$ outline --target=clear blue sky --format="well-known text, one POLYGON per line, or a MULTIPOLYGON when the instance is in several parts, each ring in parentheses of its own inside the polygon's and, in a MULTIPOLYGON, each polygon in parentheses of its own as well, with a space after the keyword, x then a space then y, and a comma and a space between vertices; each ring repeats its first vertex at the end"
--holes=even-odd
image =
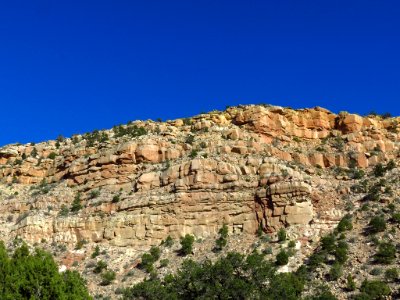
POLYGON ((136 119, 170 119, 187 116, 214 109, 223 109, 228 105, 252 103, 266 103, 295 107, 323 106, 336 112, 343 110, 364 114, 372 110, 400 115, 400 3, 396 1, 351 1, 278 1, 274 0, 210 1, 100 1, 0 1, 0 145, 13 142, 29 142, 55 138, 59 133, 65 136, 108 127, 136 119))

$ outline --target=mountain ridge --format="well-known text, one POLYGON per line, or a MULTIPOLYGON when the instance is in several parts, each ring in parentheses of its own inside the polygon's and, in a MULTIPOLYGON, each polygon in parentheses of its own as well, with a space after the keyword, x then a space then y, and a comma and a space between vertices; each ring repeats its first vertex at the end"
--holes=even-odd
MULTIPOLYGON (((36 144, 8 145, 0 148, 0 189, 3 200, 0 204, 1 232, 9 244, 16 236, 32 244, 45 244, 59 255, 59 262, 67 268, 73 268, 76 260, 81 270, 95 244, 109 250, 110 264, 117 272, 117 281, 126 273, 121 265, 128 264, 128 269, 137 265, 140 254, 170 237, 176 239, 191 233, 198 239, 210 240, 216 237, 221 226, 227 225, 229 234, 243 241, 243 245, 235 244, 236 249, 247 251, 260 231, 274 236, 283 227, 290 238, 299 243, 298 254, 284 269, 295 270, 311 252, 321 236, 333 230, 346 213, 347 205, 360 206, 357 196, 351 189, 360 177, 372 169, 398 160, 399 154, 398 118, 385 118, 381 116, 362 117, 344 112, 336 114, 320 107, 295 110, 276 106, 246 105, 165 122, 137 121, 108 130, 93 132, 36 144), (122 248, 128 252, 126 258, 118 255, 122 248)), ((91 291, 106 288, 90 284, 91 291)), ((198 251, 198 258, 205 254, 205 248, 198 251)))

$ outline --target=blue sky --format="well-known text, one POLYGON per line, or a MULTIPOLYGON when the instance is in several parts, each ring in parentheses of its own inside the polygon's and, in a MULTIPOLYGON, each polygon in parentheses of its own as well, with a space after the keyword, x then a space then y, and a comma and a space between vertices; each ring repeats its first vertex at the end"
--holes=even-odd
POLYGON ((335 112, 343 110, 365 114, 372 110, 400 115, 400 3, 396 1, 368 1, 250 1, 172 1, 16 1, 0 2, 0 145, 15 142, 39 141, 104 128, 136 119, 172 119, 237 104, 264 103, 295 107, 323 106, 335 112))

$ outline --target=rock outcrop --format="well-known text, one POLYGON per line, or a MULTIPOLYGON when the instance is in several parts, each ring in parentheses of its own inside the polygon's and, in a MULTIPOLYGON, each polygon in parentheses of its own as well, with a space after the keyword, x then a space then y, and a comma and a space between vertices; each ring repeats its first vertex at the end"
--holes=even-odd
POLYGON ((271 233, 282 227, 300 227, 314 230, 318 224, 329 224, 341 216, 335 212, 338 184, 334 181, 325 181, 328 192, 321 196, 318 192, 322 178, 318 175, 324 170, 347 170, 351 168, 366 168, 399 156, 398 119, 385 119, 375 116, 364 117, 346 113, 335 114, 319 107, 299 110, 270 106, 248 106, 230 107, 225 112, 212 112, 191 118, 164 122, 139 121, 111 130, 36 144, 6 146, 0 149, 0 179, 5 185, 0 212, 13 215, 27 213, 26 217, 5 229, 10 236, 20 236, 31 242, 50 241, 72 245, 81 240, 106 243, 117 246, 130 246, 145 248, 158 243, 169 235, 177 237, 190 232, 198 236, 214 236, 222 224, 227 224, 231 232, 253 234, 260 228, 271 233), (81 196, 83 208, 78 212, 59 215, 59 211, 69 207, 79 192, 81 196))
POLYGON ((311 193, 311 187, 308 185, 301 182, 290 181, 288 182, 278 182, 270 184, 267 188, 262 188, 257 191, 257 201, 258 205, 257 210, 257 217, 263 229, 267 231, 275 231, 279 228, 294 225, 301 225, 304 227, 310 223, 313 218, 313 208, 310 195, 311 193))

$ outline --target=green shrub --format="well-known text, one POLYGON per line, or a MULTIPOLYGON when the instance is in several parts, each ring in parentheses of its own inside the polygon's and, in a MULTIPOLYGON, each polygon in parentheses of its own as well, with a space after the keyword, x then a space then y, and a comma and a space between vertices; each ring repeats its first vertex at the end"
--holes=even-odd
POLYGON ((356 284, 351 274, 350 273, 347 277, 346 288, 349 291, 354 291, 356 288, 356 284))
POLYGON ((193 250, 194 236, 189 234, 187 234, 183 237, 182 237, 180 241, 181 245, 180 253, 185 256, 189 254, 192 254, 193 250))
POLYGON ((183 118, 182 120, 185 126, 186 125, 192 125, 192 120, 189 118, 183 118))
POLYGON ((30 154, 31 157, 36 158, 38 154, 37 149, 35 148, 33 148, 30 154))
POLYGON ((365 211, 364 212, 369 210, 369 205, 370 204, 366 203, 362 205, 360 209, 361 211, 365 211))
POLYGON ((144 253, 141 258, 141 262, 139 266, 140 268, 144 270, 148 273, 151 273, 154 269, 154 263, 155 261, 152 255, 148 253, 144 253))
POLYGON ((171 163, 170 160, 167 159, 164 164, 162 170, 162 171, 166 171, 167 170, 171 167, 171 163))
POLYGON ((293 248, 289 248, 287 251, 287 252, 289 256, 290 257, 294 256, 296 254, 296 250, 293 248))
POLYGON ((75 247, 75 251, 76 250, 82 249, 83 245, 88 243, 86 240, 82 239, 78 241, 77 242, 77 243, 75 247))
POLYGON ((364 170, 360 169, 354 169, 352 172, 352 178, 355 179, 359 179, 363 178, 365 174, 364 170))
POLYGON ((271 236, 266 234, 265 235, 261 235, 260 240, 263 242, 267 243, 271 242, 271 236))
POLYGON ((66 205, 62 204, 64 205, 61 205, 60 212, 59 210, 58 216, 63 217, 67 216, 69 214, 69 210, 66 205))
POLYGON ((102 272, 103 270, 107 268, 107 263, 101 260, 97 262, 96 266, 93 271, 94 273, 98 274, 102 272))
POLYGON ((377 246, 378 245, 380 244, 380 241, 375 235, 371 237, 370 242, 377 246))
POLYGON ((369 232, 374 234, 380 232, 384 231, 386 228, 386 222, 383 216, 374 216, 370 221, 368 225, 369 225, 369 232))
POLYGON ((392 216, 392 221, 395 223, 400 224, 400 213, 396 212, 398 213, 393 213, 392 216))
POLYGON ((342 137, 338 136, 336 137, 335 137, 332 143, 333 148, 334 147, 341 152, 342 151, 344 150, 345 142, 342 137))
POLYGON ((389 203, 387 206, 388 210, 392 212, 394 212, 396 208, 396 205, 393 203, 389 203))
POLYGON ((334 253, 335 259, 338 263, 343 264, 347 261, 348 257, 348 247, 340 246, 340 243, 334 251, 334 253))
POLYGON ((189 155, 189 157, 193 159, 193 158, 197 157, 198 153, 198 151, 194 149, 192 149, 189 155))
POLYGON ((31 189, 34 190, 35 190, 32 194, 32 196, 34 196, 38 194, 45 194, 49 193, 52 187, 52 185, 48 183, 47 182, 44 178, 37 186, 32 186, 31 189))
POLYGON ((125 289, 121 287, 117 287, 114 292, 116 295, 122 295, 124 293, 125 289))
POLYGON ((397 281, 399 278, 399 272, 397 268, 390 268, 385 271, 385 279, 389 281, 397 281))
POLYGON ((329 234, 321 238, 321 248, 329 253, 333 253, 336 247, 336 243, 335 245, 336 240, 335 236, 333 234, 329 234))
POLYGON ((104 272, 101 275, 102 280, 100 284, 104 286, 110 285, 112 282, 113 281, 115 280, 116 276, 115 272, 108 270, 104 272))
POLYGON ((98 190, 92 190, 91 192, 90 190, 89 198, 92 199, 96 198, 100 196, 100 191, 98 190))
POLYGON ((120 194, 116 194, 118 195, 114 195, 112 199, 112 203, 118 203, 120 200, 120 194))
POLYGON ((387 242, 385 243, 381 243, 379 246, 378 251, 375 255, 375 261, 378 263, 385 264, 389 264, 393 262, 395 260, 396 256, 396 247, 392 244, 387 242))
POLYGON ((343 272, 343 267, 340 263, 336 262, 331 266, 329 273, 329 278, 331 281, 335 281, 339 279, 342 276, 343 272))
POLYGON ((56 139, 57 142, 61 143, 65 141, 65 137, 62 135, 58 135, 56 139))
POLYGON ((169 247, 169 248, 173 246, 174 242, 174 241, 170 235, 168 235, 166 239, 162 242, 162 245, 166 246, 164 247, 169 247))
POLYGON ((263 253, 269 255, 273 253, 272 247, 271 246, 266 248, 263 250, 263 253))
POLYGON ((141 262, 139 266, 142 270, 143 269, 148 273, 150 273, 154 271, 154 263, 160 258, 161 252, 159 248, 154 246, 152 246, 149 252, 150 253, 144 253, 141 258, 141 262))
MULTIPOLYGON (((146 129, 142 127, 138 127, 138 126, 133 124, 130 124, 126 125, 118 125, 113 127, 114 137, 116 137, 116 138, 125 136, 136 137, 144 135, 148 134, 147 133, 146 129)), ((99 137, 95 137, 95 139, 99 139, 100 138, 104 139, 108 139, 108 135, 107 137, 103 136, 99 137)))
POLYGON ((219 237, 216 241, 216 244, 215 249, 218 251, 223 250, 221 249, 227 245, 228 232, 228 228, 227 225, 224 224, 219 230, 219 237))
POLYGON ((186 144, 190 144, 191 146, 193 144, 195 139, 194 135, 190 135, 192 134, 188 135, 185 141, 186 144))
MULTIPOLYGON (((270 283, 269 288, 267 291, 268 294, 263 297, 258 298, 260 299, 274 299, 297 300, 301 298, 300 297, 304 287, 304 282, 298 277, 292 273, 280 273, 273 277, 270 283)), ((248 299, 249 298, 243 298, 248 299)))
POLYGON ((367 195, 364 198, 364 200, 373 201, 379 201, 381 196, 379 190, 377 190, 371 189, 373 190, 369 190, 367 195))
POLYGON ((79 211, 83 207, 81 203, 81 195, 78 191, 78 193, 75 197, 72 203, 71 208, 70 207, 71 212, 75 212, 79 211))
POLYGON ((150 250, 150 252, 151 256, 155 259, 153 260, 156 261, 160 258, 161 252, 159 247, 153 246, 152 246, 150 250))
POLYGON ((380 268, 373 268, 370 272, 371 275, 377 276, 382 274, 382 269, 380 268))
POLYGON ((169 262, 169 260, 167 259, 164 259, 160 260, 160 267, 164 267, 168 266, 169 262))
POLYGON ((310 269, 310 270, 314 270, 320 266, 326 259, 327 253, 324 249, 323 251, 315 252, 309 257, 308 262, 307 264, 310 269))
POLYGON ((349 215, 347 215, 342 218, 337 227, 337 230, 340 232, 348 231, 353 229, 352 221, 352 217, 349 215))
POLYGON ((96 245, 96 246, 93 253, 92 252, 91 258, 94 258, 98 256, 99 254, 100 256, 100 249, 98 245, 96 245))
POLYGON ((296 245, 295 240, 294 242, 293 240, 289 242, 288 245, 289 248, 294 248, 296 245))
POLYGON ((56 158, 57 154, 55 152, 51 152, 48 156, 47 158, 54 160, 56 158))
POLYGON ((287 234, 285 229, 284 228, 280 228, 277 235, 278 235, 278 241, 281 242, 285 241, 287 238, 287 234))
POLYGON ((79 144, 79 137, 77 135, 73 135, 71 139, 73 144, 76 145, 78 142, 79 144))
POLYGON ((308 300, 337 300, 337 299, 332 293, 327 285, 322 285, 318 287, 311 297, 305 298, 308 300))
POLYGON ((395 168, 396 168, 396 162, 395 164, 394 160, 390 160, 387 164, 386 166, 386 170, 390 171, 391 170, 395 168))
POLYGON ((381 163, 377 163, 379 164, 375 165, 374 170, 373 168, 373 173, 375 177, 381 177, 385 174, 386 170, 386 169, 381 163))
POLYGON ((389 296, 391 293, 390 287, 386 284, 383 282, 378 280, 374 280, 368 281, 369 280, 364 280, 361 286, 360 291, 361 293, 354 298, 358 300, 373 299, 384 299, 385 296, 389 296))
POLYGON ((278 266, 282 266, 287 264, 289 260, 289 256, 287 252, 283 250, 282 250, 277 254, 276 259, 276 263, 278 266))

